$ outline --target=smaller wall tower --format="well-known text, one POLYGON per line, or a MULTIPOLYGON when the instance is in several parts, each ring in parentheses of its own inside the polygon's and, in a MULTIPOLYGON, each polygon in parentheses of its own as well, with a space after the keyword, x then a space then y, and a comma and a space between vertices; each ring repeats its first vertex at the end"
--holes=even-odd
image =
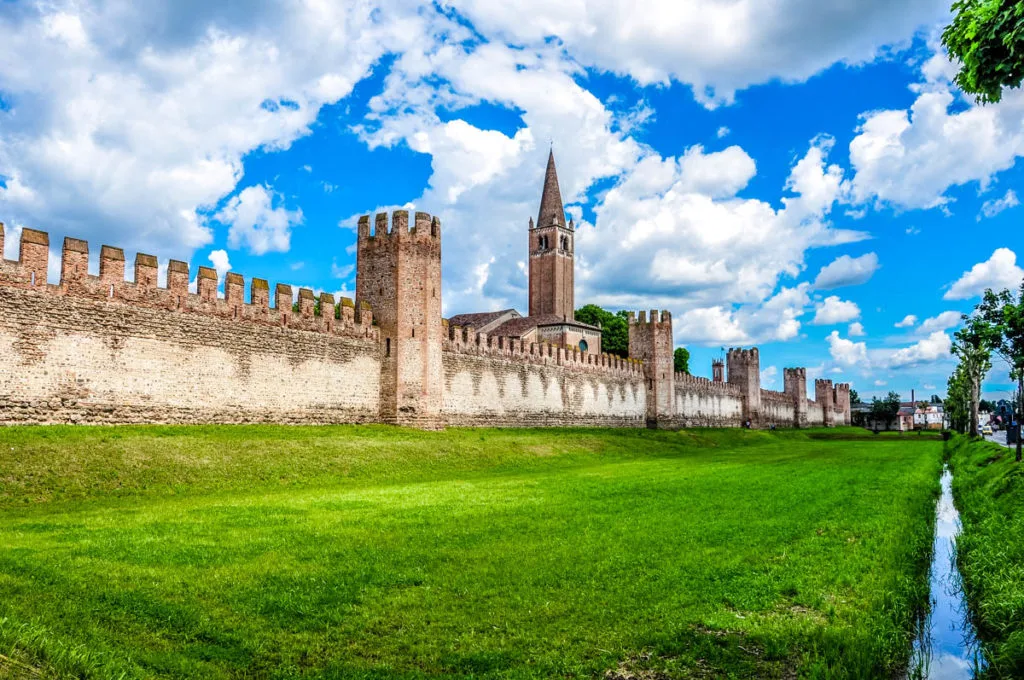
POLYGON ((725 383, 725 370, 724 361, 720 360, 712 360, 712 381, 716 383, 725 383))
POLYGON ((807 427, 808 422, 807 413, 807 393, 806 368, 784 368, 784 393, 792 398, 794 406, 794 427, 799 428, 807 427))
POLYGON ((730 349, 727 354, 727 382, 738 387, 741 391, 744 403, 743 410, 743 421, 749 420, 752 427, 758 427, 760 423, 761 405, 759 355, 757 347, 748 350, 740 348, 730 349))
POLYGON ((373 318, 380 328, 381 356, 381 417, 384 422, 437 428, 443 396, 441 289, 441 225, 438 219, 422 212, 416 212, 414 225, 410 228, 408 210, 393 211, 390 226, 386 212, 375 216, 375 231, 371 233, 369 215, 360 218, 358 224, 357 275, 357 309, 362 313, 364 302, 373 308, 373 318))
POLYGON ((817 379, 815 382, 815 399, 822 408, 825 428, 834 426, 834 406, 835 394, 832 381, 828 379, 817 379))
POLYGON ((850 398, 850 384, 835 384, 834 391, 835 424, 849 426, 852 422, 852 416, 850 398))
POLYGON ((644 311, 639 312, 639 319, 630 311, 629 316, 629 357, 644 361, 644 372, 647 383, 647 419, 648 427, 668 427, 675 414, 673 339, 671 315, 668 311, 663 311, 659 314, 658 310, 651 310, 649 321, 644 311))

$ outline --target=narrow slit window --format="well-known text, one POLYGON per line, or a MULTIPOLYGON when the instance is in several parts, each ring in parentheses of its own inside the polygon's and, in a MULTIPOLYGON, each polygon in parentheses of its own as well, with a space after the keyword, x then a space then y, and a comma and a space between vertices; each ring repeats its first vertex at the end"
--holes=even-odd
POLYGON ((391 339, 387 337, 386 342, 386 356, 391 356, 391 339))

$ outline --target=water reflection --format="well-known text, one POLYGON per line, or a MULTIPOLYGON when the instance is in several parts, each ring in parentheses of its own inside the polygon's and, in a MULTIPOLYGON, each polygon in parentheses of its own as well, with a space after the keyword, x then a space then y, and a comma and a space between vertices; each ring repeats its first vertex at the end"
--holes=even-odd
POLYGON ((937 517, 930 577, 930 612, 922 622, 914 645, 910 677, 931 680, 963 680, 973 678, 985 667, 974 627, 970 621, 960 575, 955 559, 955 540, 961 529, 959 514, 954 505, 951 490, 952 474, 945 468, 941 480, 942 493, 937 505, 937 517))

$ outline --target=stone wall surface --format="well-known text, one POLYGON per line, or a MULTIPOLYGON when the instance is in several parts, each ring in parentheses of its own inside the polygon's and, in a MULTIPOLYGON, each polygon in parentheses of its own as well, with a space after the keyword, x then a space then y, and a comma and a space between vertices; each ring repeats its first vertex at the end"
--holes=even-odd
POLYGON ((58 295, 47 292, 0 288, 0 397, 0 423, 234 423, 257 422, 306 423, 370 422, 378 419, 379 375, 378 343, 372 339, 343 337, 275 326, 242 323, 196 314, 170 312, 58 295))
POLYGON ((452 426, 498 426, 502 427, 571 426, 644 427, 647 398, 643 376, 640 372, 588 370, 587 366, 533 363, 514 356, 494 356, 447 351, 443 355, 445 386, 442 413, 445 424, 452 426))
POLYGON ((762 422, 764 426, 793 427, 795 422, 796 415, 796 403, 790 395, 766 390, 762 390, 761 397, 762 422))
POLYGON ((674 383, 674 392, 675 412, 669 424, 674 427, 740 427, 743 422, 743 401, 739 390, 728 384, 714 382, 708 379, 676 373, 674 383))

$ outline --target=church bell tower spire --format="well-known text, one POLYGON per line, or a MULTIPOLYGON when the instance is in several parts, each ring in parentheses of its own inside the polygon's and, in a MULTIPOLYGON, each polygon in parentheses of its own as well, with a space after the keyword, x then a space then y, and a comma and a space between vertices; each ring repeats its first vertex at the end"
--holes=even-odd
POLYGON ((544 180, 539 211, 536 224, 531 223, 528 231, 530 260, 529 275, 529 316, 554 315, 566 320, 574 320, 574 240, 573 225, 571 221, 567 224, 552 149, 549 153, 544 180))

